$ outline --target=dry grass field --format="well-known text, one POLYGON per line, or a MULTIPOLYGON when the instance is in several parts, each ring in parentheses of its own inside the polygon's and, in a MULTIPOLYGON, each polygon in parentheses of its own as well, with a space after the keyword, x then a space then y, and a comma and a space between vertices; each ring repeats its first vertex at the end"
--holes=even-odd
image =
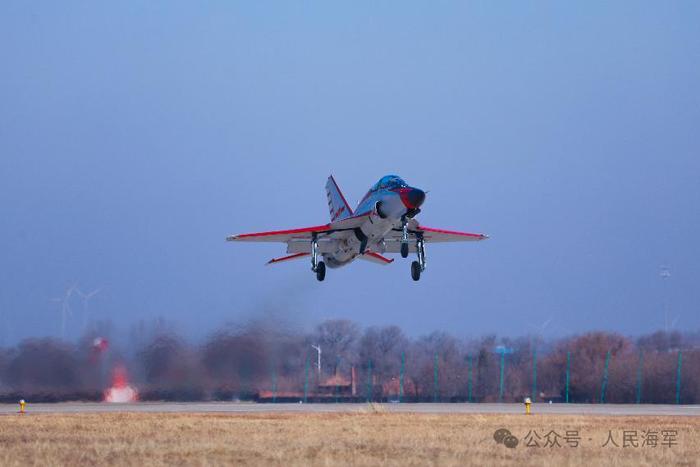
POLYGON ((0 417, 0 466, 32 465, 239 465, 514 465, 627 465, 631 466, 698 465, 700 457, 700 417, 622 417, 547 415, 469 415, 391 414, 382 412, 380 407, 368 407, 365 414, 159 414, 137 413, 7 415, 0 417), (514 449, 494 441, 494 431, 506 427, 519 442, 514 449), (620 448, 611 444, 602 448, 610 433, 620 448), (527 442, 538 442, 539 447, 526 447, 527 442), (578 447, 569 446, 576 443, 574 431, 580 438, 578 447), (672 446, 663 445, 670 440, 676 440, 672 446), (625 436, 629 447, 622 447, 625 436))

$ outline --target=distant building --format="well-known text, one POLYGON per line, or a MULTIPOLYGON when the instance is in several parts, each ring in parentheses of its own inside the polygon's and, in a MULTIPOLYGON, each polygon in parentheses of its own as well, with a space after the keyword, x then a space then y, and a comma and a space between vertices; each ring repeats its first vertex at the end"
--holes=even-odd
MULTIPOLYGON (((355 367, 351 367, 350 378, 345 378, 337 369, 335 374, 318 383, 315 390, 309 390, 306 396, 309 402, 319 402, 340 400, 349 401, 359 401, 357 394, 357 376, 355 367)), ((257 400, 260 402, 271 402, 274 400, 280 402, 294 402, 303 400, 304 396, 303 392, 280 391, 273 393, 274 391, 264 390, 257 393, 257 400)))
MULTIPOLYGON (((401 394, 401 383, 399 377, 391 377, 393 378, 382 385, 382 396, 393 400, 397 400, 401 394)), ((412 379, 408 377, 404 377, 403 392, 403 397, 416 397, 416 389, 415 384, 412 379)))
POLYGON ((337 369, 334 375, 319 383, 317 387, 317 395, 323 395, 334 396, 338 395, 347 396, 357 396, 356 379, 356 370, 354 366, 351 369, 349 380, 342 376, 337 369))
MULTIPOLYGON (((318 383, 315 388, 309 388, 306 397, 308 402, 333 402, 337 401, 350 402, 364 402, 369 394, 363 389, 358 393, 358 384, 357 371, 355 367, 351 367, 349 378, 343 375, 339 371, 318 383)), ((380 384, 376 375, 372 376, 372 400, 379 401, 384 400, 395 401, 402 397, 410 401, 418 396, 415 383, 411 378, 404 376, 403 392, 401 397, 401 383, 398 375, 385 382, 380 384)), ((297 391, 276 391, 264 390, 258 392, 256 399, 260 402, 297 402, 304 400, 304 393, 297 391)))

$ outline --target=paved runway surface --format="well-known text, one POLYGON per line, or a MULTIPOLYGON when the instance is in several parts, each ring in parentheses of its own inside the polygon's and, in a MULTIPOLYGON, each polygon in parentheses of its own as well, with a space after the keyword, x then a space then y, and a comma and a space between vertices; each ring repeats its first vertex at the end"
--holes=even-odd
MULTIPOLYGON (((92 413, 103 412, 192 413, 339 413, 366 412, 369 408, 367 404, 332 403, 320 404, 305 404, 291 403, 267 404, 224 402, 181 403, 161 402, 149 402, 122 404, 69 402, 65 403, 32 403, 28 400, 27 413, 92 413)), ((682 416, 700 416, 700 405, 666 405, 572 404, 551 404, 539 403, 533 405, 533 414, 622 415, 659 415, 682 416)), ((420 403, 380 404, 380 409, 386 412, 444 414, 452 413, 473 414, 517 414, 525 412, 522 404, 506 403, 420 403)), ((18 412, 18 405, 0 404, 0 414, 6 415, 18 412)))

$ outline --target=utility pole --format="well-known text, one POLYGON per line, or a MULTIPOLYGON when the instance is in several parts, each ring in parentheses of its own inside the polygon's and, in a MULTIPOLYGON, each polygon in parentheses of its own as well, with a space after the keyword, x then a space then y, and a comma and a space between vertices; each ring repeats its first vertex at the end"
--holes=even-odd
POLYGON ((400 377, 399 398, 399 402, 402 402, 404 395, 404 385, 405 363, 405 352, 401 352, 401 362, 400 377))
POLYGON ((566 358, 566 367, 565 388, 565 399, 566 403, 569 403, 569 399, 570 377, 570 366, 571 360, 570 355, 570 351, 567 351, 566 358))
POLYGON ((611 352, 609 349, 606 354, 605 364, 603 377, 601 389, 601 395, 600 399, 601 403, 605 403, 606 393, 607 388, 608 384, 609 373, 609 365, 611 357, 611 352))
POLYGON ((532 401, 536 401, 537 393, 537 352, 536 347, 533 351, 533 365, 532 388, 532 401))
POLYGON ((322 353, 320 345, 311 345, 312 349, 313 347, 317 352, 317 369, 319 380, 320 382, 321 372, 321 353, 322 353))
POLYGON ((305 363, 305 370, 304 377, 305 375, 304 384, 304 393, 303 402, 306 403, 308 402, 309 377, 309 359, 308 355, 307 355, 305 363))
POLYGON ((662 290, 663 297, 664 319, 664 329, 667 334, 669 332, 668 313, 668 280, 671 276, 670 270, 668 266, 660 266, 660 276, 662 280, 663 286, 663 292, 662 290))
POLYGON ((498 345, 494 350, 494 352, 500 355, 500 365, 499 388, 499 395, 498 402, 502 402, 503 397, 504 393, 504 373, 505 359, 505 355, 513 353, 513 348, 508 348, 503 345, 498 345))
POLYGON ((681 375, 682 357, 682 353, 679 349, 678 354, 677 370, 676 387, 676 404, 680 404, 681 394, 681 375))

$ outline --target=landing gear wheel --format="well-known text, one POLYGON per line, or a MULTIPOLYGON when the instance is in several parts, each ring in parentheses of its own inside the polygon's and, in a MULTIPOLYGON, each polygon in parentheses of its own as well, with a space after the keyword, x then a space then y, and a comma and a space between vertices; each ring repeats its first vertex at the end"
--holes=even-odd
POLYGON ((417 282, 420 278, 421 274, 421 266, 419 262, 417 261, 413 261, 411 265, 411 273, 412 279, 417 282))
POLYGON ((400 249, 400 251, 402 258, 407 258, 409 253, 409 247, 408 243, 402 243, 400 249))
POLYGON ((323 261, 319 261, 317 266, 316 269, 316 277, 318 281, 322 281, 325 279, 326 269, 325 263, 323 261))

